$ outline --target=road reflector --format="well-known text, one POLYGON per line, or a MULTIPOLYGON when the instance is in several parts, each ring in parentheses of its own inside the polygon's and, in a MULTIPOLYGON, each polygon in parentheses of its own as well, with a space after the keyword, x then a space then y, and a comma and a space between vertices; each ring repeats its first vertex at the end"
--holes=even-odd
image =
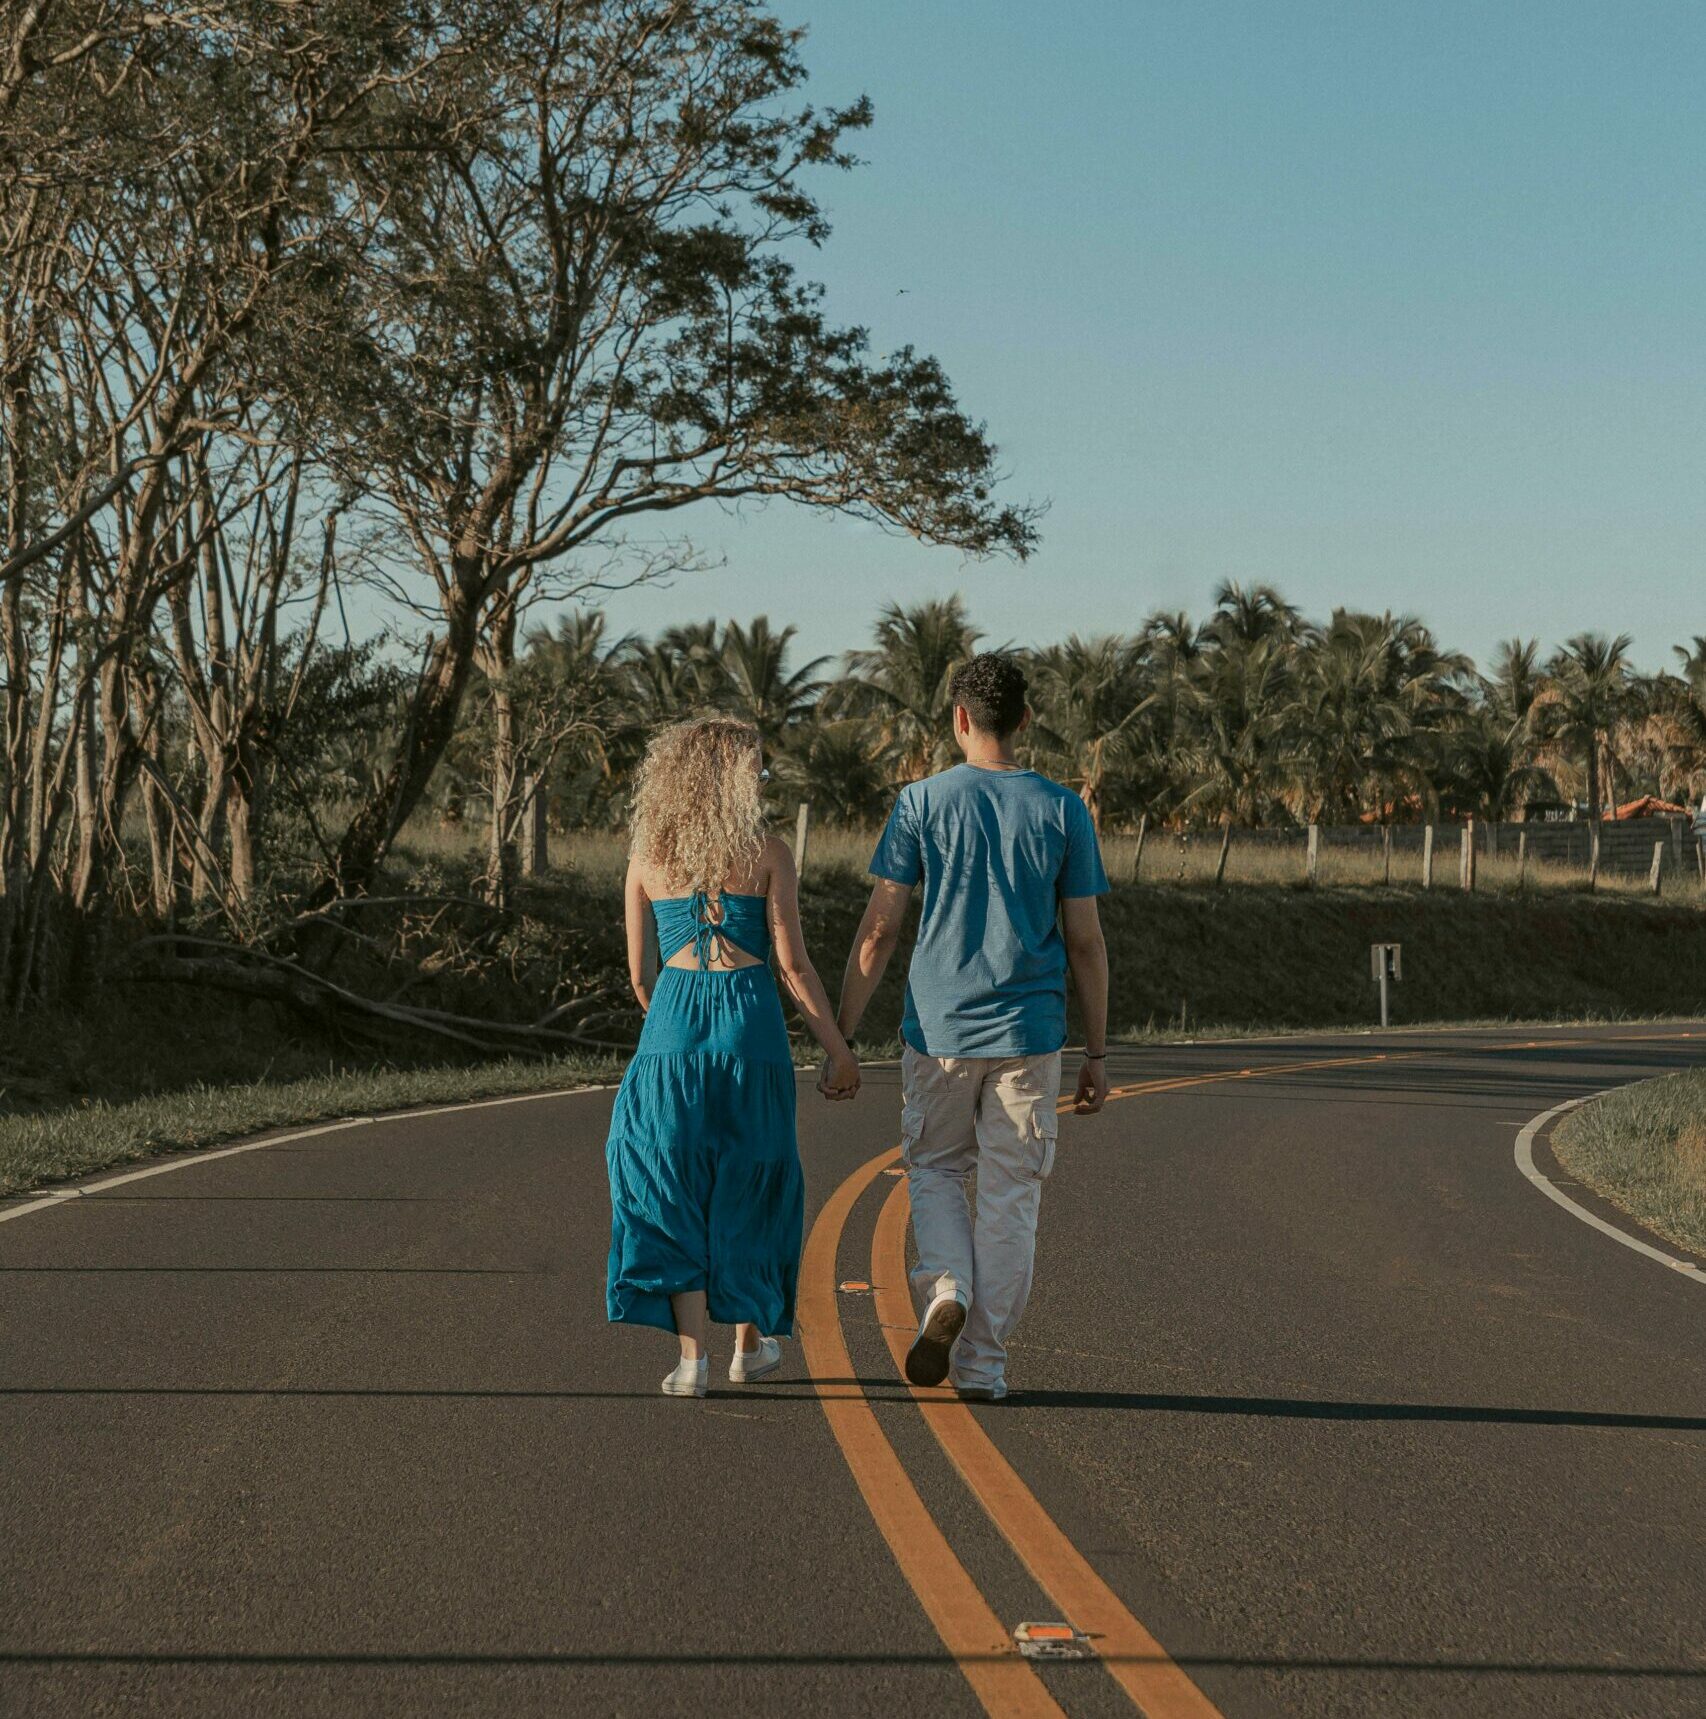
POLYGON ((1079 1660, 1094 1658, 1094 1648, 1086 1635, 1065 1622, 1021 1622, 1014 1628, 1013 1638, 1021 1656, 1030 1659, 1079 1660))
POLYGON ((837 1286, 842 1293, 859 1293, 868 1292, 871 1288, 870 1282, 861 1280, 845 1280, 837 1286))

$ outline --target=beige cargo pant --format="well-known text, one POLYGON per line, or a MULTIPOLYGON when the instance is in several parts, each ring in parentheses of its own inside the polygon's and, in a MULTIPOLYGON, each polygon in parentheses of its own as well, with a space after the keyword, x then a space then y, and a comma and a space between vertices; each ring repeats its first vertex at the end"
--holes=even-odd
POLYGON ((930 1057, 908 1046, 903 1053, 902 1160, 907 1170, 918 1261, 911 1274, 913 1289, 926 1305, 938 1294, 958 1289, 970 1300, 967 1319, 952 1355, 952 1383, 983 1389, 1004 1379, 1006 1340, 1023 1312, 1030 1294, 1041 1186, 1054 1165, 1062 1053, 1009 1059, 930 1057))

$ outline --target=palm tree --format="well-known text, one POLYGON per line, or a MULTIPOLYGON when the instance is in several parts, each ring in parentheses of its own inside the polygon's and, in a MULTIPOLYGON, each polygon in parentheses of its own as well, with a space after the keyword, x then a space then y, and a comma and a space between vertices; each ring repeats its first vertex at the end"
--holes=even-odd
POLYGON ((1298 668, 1303 775, 1297 789, 1312 803, 1316 820, 1372 812, 1383 818, 1406 791, 1431 803, 1447 747, 1442 737, 1467 706, 1464 688, 1473 666, 1462 654, 1442 652, 1430 630, 1414 617, 1364 614, 1339 609, 1325 628, 1308 628, 1299 633, 1298 668))
POLYGON ((1555 796, 1558 787, 1550 773, 1534 761, 1526 720, 1512 721, 1501 702, 1490 700, 1464 717, 1451 736, 1450 791, 1459 808, 1494 821, 1511 821, 1531 799, 1555 796))
POLYGON ((817 714, 796 729, 789 749, 778 757, 778 773, 825 821, 854 825, 875 823, 884 816, 893 793, 892 773, 873 745, 873 732, 869 719, 854 717, 834 719, 817 714))
POLYGON ((951 701, 948 684, 954 669, 970 658, 981 634, 970 622, 959 594, 907 608, 893 602, 885 606, 874 630, 874 649, 847 652, 844 677, 834 689, 828 714, 869 714, 878 724, 881 747, 893 756, 899 782, 918 781, 951 757, 951 701))
POLYGON ((715 704, 722 690, 722 669, 715 647, 714 622, 670 629, 652 641, 633 639, 621 654, 621 670, 629 697, 644 721, 653 726, 682 719, 715 704), (706 627, 713 629, 708 646, 705 639, 706 627))
POLYGON ((1213 592, 1215 611, 1203 630, 1221 641, 1253 644, 1269 638, 1287 639, 1298 633, 1302 625, 1301 612, 1273 586, 1265 583, 1247 587, 1236 581, 1222 581, 1213 592))
POLYGON ((1097 830, 1101 829, 1109 771, 1123 763, 1133 750, 1138 719, 1156 706, 1159 696, 1153 684, 1146 642, 1121 635, 1106 635, 1086 641, 1074 633, 1064 644, 1047 647, 1030 657, 1032 699, 1037 719, 1031 731, 1033 751, 1059 760, 1066 780, 1075 782, 1097 830))
POLYGON ((1573 637, 1556 653, 1549 664, 1547 685, 1538 702, 1541 732, 1562 753, 1582 759, 1586 780, 1589 817, 1596 820, 1604 814, 1602 756, 1625 708, 1629 690, 1630 670, 1627 655, 1633 636, 1619 633, 1613 640, 1600 633, 1584 632, 1573 637))
POLYGON ((1655 702, 1662 729, 1664 765, 1673 795, 1679 792, 1693 799, 1706 787, 1706 636, 1695 635, 1690 646, 1672 647, 1679 661, 1679 674, 1661 676, 1655 702))
POLYGON ((1539 663, 1539 640, 1512 638, 1500 642, 1496 649, 1492 674, 1483 683, 1488 701, 1513 723, 1526 723, 1536 702, 1545 689, 1545 674, 1539 663))
POLYGON ((830 658, 818 657, 789 673, 786 660, 798 629, 791 625, 775 632, 766 616, 759 615, 747 629, 732 620, 724 627, 718 651, 725 704, 759 728, 767 749, 779 750, 788 731, 805 717, 826 683, 814 677, 830 658))
POLYGON ((1262 824, 1283 806, 1284 793, 1295 781, 1298 750, 1293 655, 1286 641, 1273 635, 1252 642, 1234 634, 1218 648, 1204 653, 1192 669, 1182 710, 1183 730, 1177 756, 1192 781, 1182 800, 1183 808, 1242 825, 1262 824))

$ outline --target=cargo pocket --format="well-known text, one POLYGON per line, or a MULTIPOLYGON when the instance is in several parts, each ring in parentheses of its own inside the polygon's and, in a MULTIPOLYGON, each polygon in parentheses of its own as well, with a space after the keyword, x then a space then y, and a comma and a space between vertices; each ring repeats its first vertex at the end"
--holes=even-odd
POLYGON ((1037 1104, 1030 1112, 1030 1170, 1037 1180, 1045 1180, 1052 1170, 1055 1157, 1059 1123, 1059 1117, 1052 1099, 1037 1104))
POLYGON ((924 1107, 917 1098, 908 1098, 903 1103, 901 1122, 900 1157, 901 1165, 910 1171, 913 1166, 913 1151, 924 1130, 924 1107))

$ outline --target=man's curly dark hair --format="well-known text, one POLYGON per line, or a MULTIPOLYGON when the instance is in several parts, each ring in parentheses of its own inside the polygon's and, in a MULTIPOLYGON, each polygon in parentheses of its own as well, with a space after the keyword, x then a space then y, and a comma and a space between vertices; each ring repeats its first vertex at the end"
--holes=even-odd
POLYGON ((974 726, 997 739, 1005 739, 1018 729, 1026 709, 1027 679, 1014 656, 1000 652, 985 652, 974 657, 954 671, 950 681, 950 695, 954 704, 965 708, 974 726))

